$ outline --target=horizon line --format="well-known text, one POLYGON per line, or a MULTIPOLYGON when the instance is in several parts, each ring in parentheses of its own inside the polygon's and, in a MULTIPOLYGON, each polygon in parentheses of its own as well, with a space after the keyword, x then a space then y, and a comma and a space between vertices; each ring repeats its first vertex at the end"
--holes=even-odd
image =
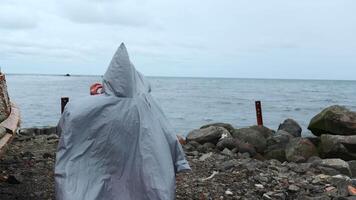
MULTIPOLYGON (((272 78, 252 77, 218 77, 220 76, 215 77, 201 76, 202 77, 196 76, 174 76, 154 75, 145 75, 146 77, 161 78, 182 78, 203 79, 237 79, 258 80, 291 80, 304 81, 302 80, 309 81, 356 81, 356 78, 355 80, 347 79, 319 79, 315 78, 317 79, 293 78, 272 78)), ((57 74, 27 73, 3 73, 6 75, 10 75, 10 76, 14 75, 23 76, 59 76, 78 77, 99 77, 104 75, 83 74, 57 74)))

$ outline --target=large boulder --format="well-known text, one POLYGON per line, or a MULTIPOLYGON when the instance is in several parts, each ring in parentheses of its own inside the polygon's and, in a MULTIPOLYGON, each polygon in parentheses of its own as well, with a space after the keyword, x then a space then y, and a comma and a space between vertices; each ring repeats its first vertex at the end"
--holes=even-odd
POLYGON ((285 148, 285 147, 290 141, 290 140, 294 138, 294 136, 287 132, 282 130, 278 130, 276 134, 268 138, 267 139, 267 143, 268 149, 274 149, 276 147, 281 148, 285 148))
POLYGON ((281 148, 275 148, 277 149, 273 149, 266 152, 264 156, 267 159, 274 159, 279 161, 282 162, 286 161, 286 158, 285 149, 281 148))
POLYGON ((344 160, 356 160, 356 135, 350 136, 335 135, 323 134, 320 138, 320 149, 319 147, 321 157, 328 158, 340 158, 344 160))
POLYGON ((275 133, 275 131, 268 128, 264 126, 259 126, 255 125, 248 128, 253 129, 257 131, 266 138, 273 136, 275 133))
POLYGON ((313 118, 312 119, 308 127, 309 131, 310 129, 314 135, 319 136, 323 134, 344 135, 356 135, 356 112, 353 112, 342 106, 335 105, 327 108, 313 118))
POLYGON ((313 143, 308 140, 309 139, 303 138, 294 138, 288 143, 285 150, 286 152, 286 159, 291 162, 303 162, 307 161, 310 157, 315 156, 319 155, 318 154, 317 150, 313 143))
POLYGON ((276 134, 272 136, 267 139, 267 148, 265 151, 265 158, 270 159, 274 159, 278 160, 282 162, 286 161, 285 149, 287 145, 294 137, 294 136, 287 132, 282 130, 278 130, 276 134))
POLYGON ((235 148, 236 152, 245 153, 249 153, 249 155, 254 156, 256 155, 256 151, 254 146, 250 144, 239 140, 240 139, 229 137, 227 137, 220 140, 219 141, 216 146, 216 148, 221 151, 222 151, 225 149, 234 150, 235 148))
POLYGON ((266 141, 267 135, 265 137, 265 133, 257 130, 254 128, 242 128, 240 129, 235 129, 232 135, 233 137, 238 139, 242 141, 250 144, 254 146, 257 152, 261 153, 265 153, 264 152, 267 146, 267 139, 266 141))
POLYGON ((225 137, 227 138, 224 138, 220 140, 219 141, 216 145, 216 148, 221 151, 225 149, 226 148, 232 150, 235 148, 237 148, 237 143, 235 138, 229 137, 225 137))
POLYGON ((204 129, 212 126, 218 127, 222 127, 229 131, 231 134, 234 130, 234 128, 231 124, 225 123, 211 123, 213 124, 208 124, 201 127, 200 129, 204 129))
POLYGON ((301 137, 302 129, 301 127, 295 120, 291 119, 287 119, 282 123, 280 124, 278 130, 282 130, 287 132, 295 137, 301 137))
POLYGON ((223 135, 228 136, 232 135, 225 129, 226 128, 220 127, 211 126, 206 128, 201 129, 197 129, 190 132, 187 137, 187 142, 194 141, 199 143, 202 144, 209 142, 215 144, 216 144, 223 135))
POLYGON ((324 159, 319 162, 319 165, 325 167, 332 168, 338 171, 342 174, 349 176, 351 176, 351 171, 348 163, 343 160, 339 159, 324 159))

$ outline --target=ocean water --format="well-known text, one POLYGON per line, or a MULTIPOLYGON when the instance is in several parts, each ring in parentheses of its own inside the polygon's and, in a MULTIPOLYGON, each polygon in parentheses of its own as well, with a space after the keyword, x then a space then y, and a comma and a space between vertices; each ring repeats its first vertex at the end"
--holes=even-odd
MULTIPOLYGON (((201 78, 179 78, 149 77, 152 87, 152 94, 165 112, 177 134, 185 135, 191 130, 206 124, 216 122, 225 122, 230 123, 236 127, 243 127, 256 124, 255 101, 258 100, 262 101, 264 125, 275 130, 284 119, 293 118, 302 126, 304 135, 311 134, 307 129, 310 119, 327 106, 339 104, 356 111, 356 81, 299 80, 279 80, 245 79, 201 78)), ((22 127, 56 125, 60 117, 60 98, 64 96, 75 99, 89 94, 90 85, 101 80, 101 76, 73 76, 69 77, 61 76, 29 75, 7 75, 8 89, 12 100, 20 107, 22 114, 22 127)))

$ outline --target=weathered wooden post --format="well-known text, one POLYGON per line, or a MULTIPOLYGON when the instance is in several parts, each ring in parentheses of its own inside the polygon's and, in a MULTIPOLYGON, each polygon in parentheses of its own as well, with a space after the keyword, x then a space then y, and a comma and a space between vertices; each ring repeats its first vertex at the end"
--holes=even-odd
POLYGON ((256 109, 257 123, 258 126, 263 126, 263 122, 262 111, 261 101, 256 101, 255 104, 256 109))
POLYGON ((64 111, 65 107, 69 101, 69 98, 67 97, 62 97, 61 100, 61 115, 64 111))

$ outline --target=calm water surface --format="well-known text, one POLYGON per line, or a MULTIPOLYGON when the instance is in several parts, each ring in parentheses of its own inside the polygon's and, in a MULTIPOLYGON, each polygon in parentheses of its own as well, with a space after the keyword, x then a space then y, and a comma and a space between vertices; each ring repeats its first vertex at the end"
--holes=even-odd
MULTIPOLYGON (((199 127, 204 124, 215 122, 228 122, 237 127, 249 126, 256 123, 254 100, 262 100, 264 120, 265 125, 273 129, 277 129, 280 122, 287 118, 293 118, 301 124, 305 135, 310 134, 306 128, 311 118, 325 107, 336 104, 344 105, 351 109, 356 110, 356 81, 292 80, 233 79, 205 78, 173 78, 149 77, 152 87, 152 94, 165 112, 173 127, 178 133, 186 135, 189 130, 199 127)), ((63 95, 73 99, 88 95, 90 85, 101 80, 101 76, 73 76, 69 77, 59 76, 29 75, 7 75, 8 88, 12 101, 16 102, 22 111, 22 126, 26 127, 52 125, 56 125, 60 116, 60 99, 63 95)))

